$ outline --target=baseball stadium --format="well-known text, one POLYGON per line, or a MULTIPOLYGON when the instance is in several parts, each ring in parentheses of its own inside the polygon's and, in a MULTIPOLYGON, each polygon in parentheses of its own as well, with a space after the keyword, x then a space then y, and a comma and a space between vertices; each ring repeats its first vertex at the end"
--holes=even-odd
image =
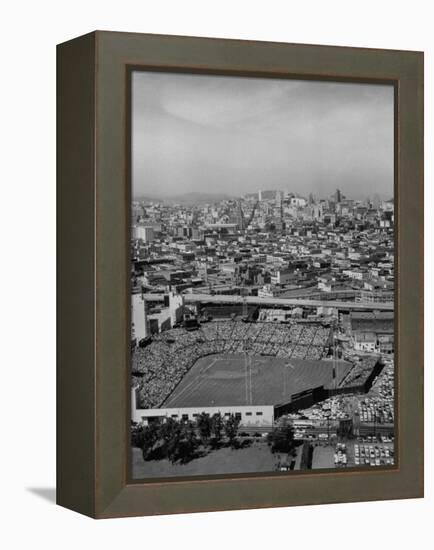
POLYGON ((139 422, 152 417, 167 416, 189 418, 208 410, 238 414, 243 424, 270 425, 278 415, 326 398, 333 393, 363 390, 375 373, 375 362, 361 369, 350 362, 336 359, 329 356, 333 338, 332 326, 318 322, 299 321, 291 323, 253 322, 232 319, 206 322, 192 330, 184 328, 174 328, 155 335, 149 345, 143 348, 137 348, 134 354, 132 367, 134 394, 133 407, 133 418, 139 422))

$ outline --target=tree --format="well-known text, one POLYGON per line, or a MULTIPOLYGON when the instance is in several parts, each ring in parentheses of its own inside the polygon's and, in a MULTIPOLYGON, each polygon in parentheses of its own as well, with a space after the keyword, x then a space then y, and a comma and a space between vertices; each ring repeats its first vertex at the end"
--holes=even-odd
POLYGON ((220 442, 222 438, 222 434, 224 426, 223 419, 221 413, 215 413, 211 418, 211 432, 213 436, 213 442, 216 447, 217 447, 220 442))
POLYGON ((143 457, 146 460, 148 456, 149 456, 155 445, 159 439, 159 432, 160 428, 158 424, 154 423, 144 426, 135 426, 132 428, 131 439, 132 445, 142 449, 143 457))
POLYGON ((143 434, 145 427, 143 426, 138 426, 137 424, 131 426, 131 444, 133 447, 142 448, 143 444, 143 434))
POLYGON ((167 456, 174 463, 177 459, 177 450, 179 442, 181 438, 181 433, 182 427, 180 423, 172 418, 168 418, 160 427, 160 436, 164 449, 164 455, 167 456))
POLYGON ((234 442, 235 442, 238 431, 240 420, 239 418, 232 414, 230 414, 230 415, 226 420, 224 424, 224 429, 225 433, 228 438, 231 445, 232 446, 234 446, 234 442))
POLYGON ((159 434, 160 437, 166 444, 173 440, 178 436, 181 429, 180 423, 172 418, 167 418, 165 422, 160 425, 159 434))
POLYGON ((288 453, 292 452, 294 448, 294 431, 292 426, 289 422, 285 421, 280 424, 281 425, 275 427, 268 435, 268 441, 271 446, 271 449, 273 453, 277 452, 288 453))
POLYGON ((179 461, 184 464, 193 458, 197 447, 197 441, 195 427, 192 422, 187 422, 182 424, 178 424, 180 429, 173 432, 173 438, 168 443, 168 457, 173 462, 179 461))
POLYGON ((196 433, 196 425, 190 421, 186 422, 168 418, 164 423, 152 423, 146 426, 132 426, 131 433, 131 437, 132 445, 142 449, 144 460, 158 460, 164 458, 168 458, 173 462, 180 461, 184 463, 194 458, 198 443, 198 439, 196 433))
POLYGON ((212 431, 213 426, 212 425, 212 421, 209 414, 203 412, 199 416, 196 421, 199 432, 203 445, 208 445, 209 441, 212 431))
POLYGON ((300 464, 300 469, 302 470, 311 469, 312 467, 313 447, 309 442, 305 441, 303 444, 301 455, 300 464))

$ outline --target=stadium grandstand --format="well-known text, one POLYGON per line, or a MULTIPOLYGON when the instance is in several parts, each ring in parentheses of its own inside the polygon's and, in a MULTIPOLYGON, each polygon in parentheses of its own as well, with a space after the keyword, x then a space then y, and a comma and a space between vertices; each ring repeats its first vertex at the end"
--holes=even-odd
POLYGON ((183 328, 171 329, 154 336, 150 344, 143 348, 136 348, 133 354, 132 363, 133 382, 139 385, 139 402, 141 407, 153 408, 162 406, 181 381, 199 359, 206 356, 220 354, 230 355, 261 356, 287 360, 303 360, 320 361, 327 352, 331 333, 331 329, 319 323, 297 323, 292 324, 270 323, 247 323, 240 321, 212 321, 201 325, 198 330, 190 331, 183 328))
POLYGON ((133 349, 132 396, 132 418, 139 422, 165 417, 193 419, 203 412, 213 414, 218 411, 225 415, 232 414, 239 417, 243 426, 270 427, 279 416, 311 406, 334 395, 349 393, 366 393, 383 366, 378 356, 371 356, 355 363, 330 357, 333 334, 332 327, 319 322, 300 322, 284 323, 239 321, 234 319, 223 321, 219 320, 203 323, 194 330, 174 328, 153 336, 145 347, 133 349))

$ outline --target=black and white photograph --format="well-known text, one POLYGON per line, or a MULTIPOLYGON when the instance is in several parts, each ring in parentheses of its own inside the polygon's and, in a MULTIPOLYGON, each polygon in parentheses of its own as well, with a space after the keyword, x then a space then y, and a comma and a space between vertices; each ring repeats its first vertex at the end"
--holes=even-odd
POLYGON ((195 476, 284 473, 395 467, 395 424, 394 307, 395 285, 394 256, 395 231, 394 202, 394 85, 383 84, 164 72, 135 69, 131 73, 131 215, 130 276, 131 310, 131 476, 133 480, 185 478, 195 476))

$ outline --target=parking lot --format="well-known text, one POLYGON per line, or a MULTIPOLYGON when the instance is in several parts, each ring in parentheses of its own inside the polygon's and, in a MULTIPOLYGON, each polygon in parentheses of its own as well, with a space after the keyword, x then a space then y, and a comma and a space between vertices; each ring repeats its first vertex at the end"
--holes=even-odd
POLYGON ((393 466, 395 462, 393 437, 383 436, 369 437, 361 437, 355 440, 349 440, 345 442, 330 442, 331 444, 315 442, 312 463, 312 469, 333 468, 393 466))
POLYGON ((394 445, 391 437, 384 436, 370 442, 365 438, 360 442, 354 443, 353 448, 353 456, 354 466, 394 466, 394 445))

